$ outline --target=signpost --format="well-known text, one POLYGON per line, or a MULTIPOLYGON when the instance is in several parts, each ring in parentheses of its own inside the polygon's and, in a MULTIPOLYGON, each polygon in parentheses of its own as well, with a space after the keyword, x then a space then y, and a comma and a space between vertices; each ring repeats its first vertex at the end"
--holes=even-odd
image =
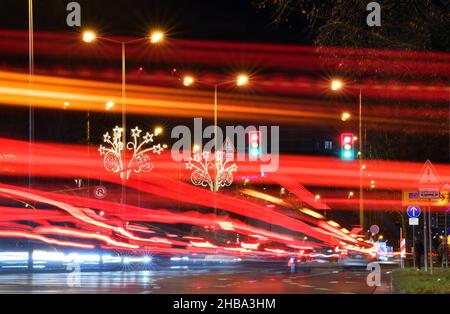
MULTIPOLYGON (((427 216, 424 212, 424 251, 428 252, 430 261, 430 269, 431 275, 433 272, 433 264, 432 247, 431 228, 432 230, 431 221, 431 203, 433 199, 439 199, 441 196, 440 188, 442 187, 442 183, 437 172, 431 162, 427 160, 421 170, 418 177, 416 183, 419 188, 419 198, 428 200, 428 230, 427 227, 427 216), (428 234, 428 243, 427 240, 427 232, 428 234)), ((425 253, 424 263, 425 271, 428 271, 426 254, 425 253)))
POLYGON ((407 214, 409 217, 409 225, 411 225, 413 229, 413 245, 414 249, 413 256, 413 265, 414 269, 416 267, 415 262, 416 257, 415 236, 415 226, 419 226, 419 219, 421 212, 421 210, 419 206, 414 206, 412 205, 407 207, 407 214))
MULTIPOLYGON (((402 193, 402 207, 415 206, 424 206, 424 207, 428 206, 428 199, 424 199, 420 198, 418 190, 404 190, 402 193)), ((432 206, 439 207, 447 207, 449 204, 449 187, 445 187, 440 193, 439 198, 435 199, 431 199, 432 206)))

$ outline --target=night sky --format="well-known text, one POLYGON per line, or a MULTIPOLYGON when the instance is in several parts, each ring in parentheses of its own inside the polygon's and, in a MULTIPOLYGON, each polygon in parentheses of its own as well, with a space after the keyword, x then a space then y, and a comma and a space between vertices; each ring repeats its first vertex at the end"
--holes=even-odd
MULTIPOLYGON (((250 0, 167 0, 162 2, 154 0, 79 0, 82 10, 82 27, 92 27, 110 35, 119 35, 138 36, 147 32, 149 27, 160 27, 170 30, 170 35, 182 38, 212 40, 226 40, 252 42, 268 42, 300 44, 307 44, 311 42, 309 33, 305 22, 294 16, 285 19, 280 23, 273 23, 273 13, 269 10, 257 10, 250 0)), ((65 24, 67 12, 65 8, 69 0, 41 0, 35 2, 35 30, 66 31, 72 30, 65 24)), ((27 8, 28 4, 26 0, 2 0, 0 6, 1 28, 27 29, 27 8)))

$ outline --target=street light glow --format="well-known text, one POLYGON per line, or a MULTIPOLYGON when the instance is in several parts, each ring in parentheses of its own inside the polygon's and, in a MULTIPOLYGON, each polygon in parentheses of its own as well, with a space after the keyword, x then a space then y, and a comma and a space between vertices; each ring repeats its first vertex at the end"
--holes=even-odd
POLYGON ((341 120, 345 122, 346 121, 350 119, 351 118, 351 114, 347 112, 343 112, 345 113, 342 113, 341 120))
POLYGON ((89 43, 93 42, 96 38, 96 34, 92 31, 86 31, 83 33, 83 37, 82 37, 84 42, 89 43))
POLYGON ((249 78, 248 76, 244 74, 240 74, 239 76, 238 74, 237 80, 236 82, 237 86, 243 86, 248 84, 249 78))
POLYGON ((183 79, 183 85, 187 87, 191 86, 194 82, 194 78, 191 76, 185 76, 183 79))
POLYGON ((333 80, 331 83, 331 88, 333 91, 337 91, 341 89, 342 89, 343 85, 342 81, 340 80, 333 80))
POLYGON ((164 38, 164 33, 160 31, 153 31, 150 35, 150 41, 153 45, 154 44, 161 42, 164 38))
POLYGON ((113 101, 110 101, 106 103, 105 107, 107 111, 108 111, 113 108, 115 104, 114 103, 113 101))
POLYGON ((156 127, 154 131, 155 136, 156 136, 160 135, 163 131, 162 127, 156 127))

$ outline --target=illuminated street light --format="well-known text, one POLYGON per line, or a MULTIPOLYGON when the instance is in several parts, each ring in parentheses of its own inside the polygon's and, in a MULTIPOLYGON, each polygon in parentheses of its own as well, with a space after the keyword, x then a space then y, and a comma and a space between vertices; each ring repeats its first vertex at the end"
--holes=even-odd
POLYGON ((320 198, 320 195, 316 195, 315 197, 315 201, 316 203, 319 199, 320 201, 321 196, 320 198))
POLYGON ((342 113, 341 120, 344 122, 350 119, 351 118, 351 114, 347 112, 343 112, 345 113, 342 113))
POLYGON ((185 76, 183 79, 183 85, 187 87, 191 86, 194 82, 194 78, 191 76, 185 76))
POLYGON ((243 86, 248 84, 249 78, 248 76, 244 74, 240 74, 239 76, 238 74, 237 80, 236 82, 237 86, 243 86))
POLYGON ((193 147, 193 151, 194 153, 198 151, 199 151, 200 147, 199 145, 194 145, 193 147))
POLYGON ((343 82, 340 80, 333 80, 331 83, 331 88, 333 91, 337 91, 341 89, 342 89, 343 85, 343 82))
POLYGON ((112 109, 114 107, 115 103, 112 101, 110 101, 105 104, 105 109, 108 111, 112 109))
POLYGON ((64 102, 64 106, 63 109, 65 109, 70 106, 70 103, 68 102, 64 102))
POLYGON ((160 31, 155 31, 153 32, 152 32, 149 38, 151 43, 154 44, 161 42, 164 38, 164 33, 160 31))
POLYGON ((84 42, 89 43, 93 42, 96 38, 96 34, 92 31, 85 31, 82 38, 84 42))
MULTIPOLYGON (((186 170, 193 170, 191 177, 191 181, 194 185, 204 187, 209 187, 212 192, 216 192, 222 187, 229 187, 233 182, 233 173, 237 171, 237 167, 234 163, 230 165, 229 163, 233 158, 229 156, 234 154, 234 147, 231 152, 226 148, 222 151, 217 151, 213 154, 206 151, 202 152, 199 147, 194 146, 193 153, 193 157, 186 164, 186 170)), ((199 81, 199 84, 201 84, 214 87, 214 128, 218 128, 217 122, 218 112, 218 87, 224 85, 229 85, 231 81, 213 84, 205 82, 199 81)), ((172 74, 177 75, 178 79, 182 81, 183 85, 189 87, 196 81, 193 76, 187 75, 181 78, 178 75, 177 69, 173 69, 172 74)), ((239 74, 236 79, 236 86, 243 86, 248 84, 249 78, 246 74, 239 74)), ((216 141, 214 147, 218 148, 218 144, 216 141)), ((225 148, 227 146, 225 141, 224 146, 225 148)))
POLYGON ((348 195, 348 198, 350 198, 354 196, 354 192, 350 191, 348 195))
POLYGON ((164 130, 160 127, 156 127, 154 131, 155 136, 156 136, 160 135, 163 131, 164 130))

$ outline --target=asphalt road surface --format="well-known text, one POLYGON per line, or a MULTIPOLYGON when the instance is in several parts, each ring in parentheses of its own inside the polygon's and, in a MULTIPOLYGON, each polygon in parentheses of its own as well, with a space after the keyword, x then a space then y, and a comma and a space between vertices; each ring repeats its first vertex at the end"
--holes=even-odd
POLYGON ((187 269, 165 271, 161 270, 103 272, 82 272, 78 278, 65 273, 6 274, 0 274, 0 294, 17 293, 53 293, 57 294, 66 293, 116 293, 149 294, 171 293, 178 294, 190 293, 199 294, 239 294, 243 293, 260 294, 300 294, 304 293, 323 294, 348 294, 391 293, 390 270, 385 268, 382 273, 382 285, 375 290, 367 286, 366 279, 368 272, 362 269, 356 270, 332 269, 315 269, 309 273, 298 273, 292 274, 284 270, 260 269, 203 269, 191 270, 187 269))

